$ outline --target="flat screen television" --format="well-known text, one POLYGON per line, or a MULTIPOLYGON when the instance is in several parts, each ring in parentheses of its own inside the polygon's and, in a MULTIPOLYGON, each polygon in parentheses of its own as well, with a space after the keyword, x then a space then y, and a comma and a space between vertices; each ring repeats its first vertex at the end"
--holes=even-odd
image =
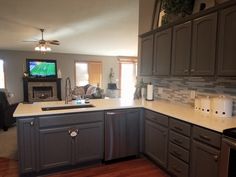
POLYGON ((29 75, 29 77, 44 78, 56 78, 57 76, 57 65, 56 60, 50 60, 32 59, 26 59, 26 63, 27 71, 29 75))

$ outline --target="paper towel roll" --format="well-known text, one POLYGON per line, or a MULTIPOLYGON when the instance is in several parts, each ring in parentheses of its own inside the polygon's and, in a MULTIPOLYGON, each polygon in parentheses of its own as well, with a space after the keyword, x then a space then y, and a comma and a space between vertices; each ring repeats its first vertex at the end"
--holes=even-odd
POLYGON ((151 83, 147 85, 147 98, 145 98, 149 101, 153 100, 153 85, 151 83))

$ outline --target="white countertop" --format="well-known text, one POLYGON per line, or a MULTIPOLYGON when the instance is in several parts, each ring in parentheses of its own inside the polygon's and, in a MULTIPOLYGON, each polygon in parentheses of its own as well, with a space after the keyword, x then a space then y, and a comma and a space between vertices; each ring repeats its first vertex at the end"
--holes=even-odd
MULTIPOLYGON (((60 110, 42 111, 41 107, 60 106, 65 106, 64 101, 45 102, 41 102, 30 104, 26 104, 20 103, 14 113, 13 117, 20 117, 35 116, 48 115, 59 114, 80 112, 95 111, 115 109, 130 108, 145 108, 157 112, 164 114, 168 116, 172 117, 194 124, 219 132, 223 132, 224 129, 236 127, 236 116, 229 118, 219 118, 215 117, 210 114, 208 115, 195 111, 190 105, 180 104, 176 104, 165 101, 155 101, 135 100, 113 99, 98 99, 94 100, 90 100, 90 104, 94 105, 96 107, 89 108, 67 109, 60 110)), ((72 106, 72 103, 68 104, 72 106)))

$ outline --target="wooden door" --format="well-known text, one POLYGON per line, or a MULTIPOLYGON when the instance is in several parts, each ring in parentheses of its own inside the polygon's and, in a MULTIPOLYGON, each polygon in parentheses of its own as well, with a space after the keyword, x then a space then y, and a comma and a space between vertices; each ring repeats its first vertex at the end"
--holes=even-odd
POLYGON ((154 64, 153 74, 157 76, 168 76, 170 73, 171 55, 171 42, 172 32, 170 27, 169 29, 159 32, 158 31, 155 35, 154 42, 154 56, 153 60, 154 64))
POLYGON ((232 7, 228 8, 221 11, 219 17, 220 18, 219 25, 219 29, 218 38, 219 36, 218 45, 218 75, 223 76, 236 76, 236 49, 235 45, 236 37, 236 5, 232 7))
POLYGON ((216 43, 217 21, 217 13, 212 13, 212 14, 205 16, 204 16, 193 21, 192 51, 191 64, 191 70, 190 68, 191 75, 196 76, 211 76, 215 74, 215 63, 216 43))
POLYGON ((162 126, 146 120, 145 123, 145 153, 153 159, 160 165, 164 167, 167 167, 167 155, 168 137, 168 130, 167 128, 162 126))
POLYGON ((191 159, 191 177, 217 177, 219 173, 219 157, 220 151, 216 149, 202 143, 193 140, 192 144, 191 159))
POLYGON ((141 45, 140 62, 140 75, 143 76, 150 76, 152 75, 153 63, 153 34, 150 35, 141 39, 141 45))
POLYGON ((78 125, 76 126, 78 130, 78 134, 75 139, 75 159, 76 163, 89 162, 89 161, 98 160, 102 160, 103 158, 103 152, 104 136, 103 129, 104 129, 102 121, 97 123, 91 123, 78 125))
POLYGON ((173 32, 172 54, 172 67, 171 72, 172 70, 172 75, 177 76, 184 76, 189 75, 190 72, 189 72, 191 53, 191 22, 187 22, 185 23, 174 27, 173 32))
POLYGON ((72 144, 73 139, 69 134, 68 130, 72 127, 58 127, 60 128, 43 129, 39 131, 40 141, 40 163, 39 161, 40 166, 40 170, 48 169, 56 167, 68 165, 72 164, 72 144))

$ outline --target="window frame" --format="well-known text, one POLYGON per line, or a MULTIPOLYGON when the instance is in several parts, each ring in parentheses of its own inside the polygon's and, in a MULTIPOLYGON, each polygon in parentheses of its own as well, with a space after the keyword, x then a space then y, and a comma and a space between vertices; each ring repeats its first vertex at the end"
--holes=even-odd
POLYGON ((6 89, 6 73, 5 75, 6 71, 5 66, 6 68, 5 64, 5 60, 0 58, 1 61, 3 61, 3 73, 4 77, 3 75, 4 81, 4 88, 0 88, 1 89, 6 89))

